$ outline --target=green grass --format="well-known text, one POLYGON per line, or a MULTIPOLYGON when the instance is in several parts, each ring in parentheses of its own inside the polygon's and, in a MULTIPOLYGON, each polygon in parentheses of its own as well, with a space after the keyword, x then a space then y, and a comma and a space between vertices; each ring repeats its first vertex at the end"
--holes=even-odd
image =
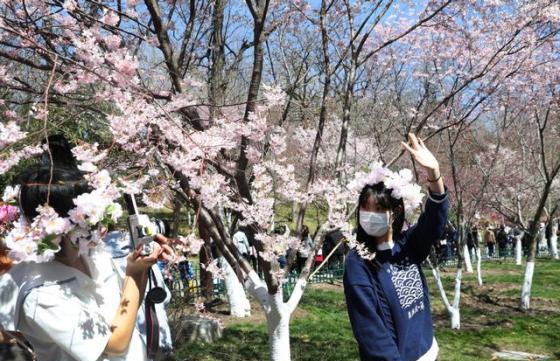
MULTIPOLYGON (((511 263, 483 262, 483 278, 486 286, 477 287, 475 275, 464 273, 461 312, 462 329, 458 331, 450 330, 448 318, 429 272, 425 269, 430 289, 436 334, 441 349, 438 361, 468 361, 491 360, 495 350, 512 350, 547 354, 560 361, 560 262, 538 259, 535 271, 532 305, 535 309, 525 314, 516 308, 524 268, 511 263)), ((348 320, 342 287, 319 287, 307 288, 296 316, 291 320, 291 351, 293 360, 302 361, 320 360, 331 361, 359 360, 357 349, 348 320)), ((259 322, 235 321, 229 324, 224 331, 224 338, 213 344, 198 343, 179 346, 174 359, 207 361, 228 360, 268 360, 268 350, 266 326, 262 318, 259 322)), ((447 289, 451 291, 453 284, 453 268, 442 276, 447 289)))
MULTIPOLYGON (((499 295, 512 297, 516 297, 520 295, 520 286, 524 278, 525 263, 521 266, 516 265, 511 259, 505 262, 493 261, 482 262, 482 275, 483 283, 499 295), (493 285, 499 285, 494 288, 493 285)), ((560 299, 560 263, 544 259, 537 259, 534 275, 534 283, 532 289, 532 296, 537 298, 560 299)), ((449 272, 441 276, 447 292, 452 292, 454 285, 454 273, 449 272)), ((476 273, 468 274, 463 271, 463 280, 467 287, 474 287, 476 284, 476 273)), ((425 274, 431 283, 431 271, 427 268, 425 274)), ((447 271, 454 271, 453 267, 447 267, 447 271)))
MULTIPOLYGON (((320 207, 314 204, 308 206, 305 217, 305 223, 309 228, 310 232, 313 234, 316 230, 327 218, 326 207, 320 207)), ((288 224, 288 225, 293 232, 296 227, 295 221, 296 223, 297 212, 295 215, 294 213, 292 204, 286 203, 277 203, 275 206, 275 219, 276 223, 288 224)))
MULTIPOLYGON (((352 333, 346 311, 344 298, 341 292, 319 290, 310 288, 305 294, 300 307, 305 315, 291 320, 291 351, 293 360, 320 360, 333 361, 356 360, 358 356, 357 349, 352 333)), ((264 360, 268 359, 268 342, 265 323, 257 324, 240 322, 229 325, 225 330, 223 338, 214 344, 198 343, 186 346, 177 351, 175 360, 189 360, 209 361, 226 360, 231 361, 264 360)))

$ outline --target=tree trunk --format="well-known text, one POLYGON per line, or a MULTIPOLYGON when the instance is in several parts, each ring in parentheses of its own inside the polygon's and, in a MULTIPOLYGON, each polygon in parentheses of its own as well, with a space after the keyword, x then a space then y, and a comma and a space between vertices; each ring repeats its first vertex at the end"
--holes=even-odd
POLYGON ((451 329, 460 329, 460 297, 461 293, 462 271, 462 266, 458 266, 456 272, 454 294, 453 310, 456 310, 451 315, 451 329))
POLYGON ((541 227, 538 232, 538 251, 541 252, 548 250, 547 240, 545 234, 545 228, 543 227, 541 227))
POLYGON ((550 240, 551 254, 553 258, 554 259, 558 260, 559 259, 558 246, 557 242, 558 238, 556 235, 553 235, 550 240))
POLYGON ((219 107, 224 104, 225 98, 226 82, 224 81, 225 49, 223 31, 224 9, 225 4, 223 0, 214 0, 214 10, 212 28, 212 41, 211 52, 212 66, 210 72, 209 101, 210 105, 209 110, 211 120, 214 120, 217 115, 219 107))
POLYGON ((478 285, 481 286, 483 285, 481 270, 481 252, 480 248, 476 248, 475 252, 477 260, 477 277, 478 285))
MULTIPOLYGON (((539 203, 528 232, 525 236, 528 237, 530 247, 527 262, 521 296, 520 304, 521 310, 528 310, 530 306, 530 301, 532 282, 536 259, 538 238, 540 229, 537 228, 544 210, 546 202, 550 193, 553 178, 549 178, 543 189, 539 203)), ((560 162, 559 164, 559 168, 555 170, 557 172, 560 167, 560 162)))
POLYGON ((522 244, 523 232, 516 236, 515 255, 516 265, 521 265, 522 263, 522 244))
MULTIPOLYGON (((327 101, 329 96, 331 79, 330 68, 330 60, 328 46, 328 34, 324 23, 327 13, 327 9, 326 0, 322 0, 320 11, 320 22, 322 45, 322 49, 325 73, 319 117, 319 121, 312 151, 310 156, 309 171, 306 183, 304 190, 307 191, 314 180, 316 169, 317 156, 321 146, 324 127, 327 115, 327 101)), ((298 235, 301 232, 307 207, 307 203, 304 202, 300 207, 296 217, 296 231, 298 235)))
POLYGON ((554 259, 558 260, 559 258, 557 241, 558 241, 557 233, 558 231, 558 221, 556 220, 552 220, 553 223, 551 227, 552 228, 551 233, 552 234, 550 238, 550 253, 553 258, 554 259))
POLYGON ((343 181, 344 173, 342 168, 346 157, 346 148, 351 112, 356 72, 356 59, 352 56, 350 67, 348 74, 346 87, 344 97, 342 122, 340 135, 335 164, 335 170, 337 178, 341 184, 343 181))
POLYGON ((466 272, 469 273, 473 273, 473 268, 472 264, 469 250, 467 245, 465 244, 464 243, 463 249, 465 266, 466 268, 466 272))
POLYGON ((179 233, 180 221, 181 210, 182 202, 177 198, 173 203, 173 222, 171 232, 171 238, 176 239, 179 233))
POLYGON ((455 280, 455 292, 453 305, 450 304, 441 280, 441 276, 439 268, 434 266, 430 263, 433 275, 442 300, 449 315, 452 329, 460 329, 460 310, 459 306, 462 271, 462 266, 457 267, 457 272, 455 280))
POLYGON ((526 266, 523 285, 522 289, 521 298, 521 310, 530 310, 530 300, 532 283, 535 265, 535 261, 528 261, 526 266))
POLYGON ((212 273, 205 270, 203 265, 207 265, 213 260, 212 256, 211 239, 208 232, 203 225, 199 222, 199 234, 200 238, 204 240, 204 242, 200 250, 199 254, 200 270, 199 268, 200 276, 200 289, 202 297, 204 298, 206 302, 210 301, 213 296, 213 277, 212 273))
POLYGON ((271 361, 290 361, 291 359, 289 332, 290 313, 283 301, 282 288, 279 288, 277 293, 274 295, 269 295, 269 302, 270 308, 266 315, 267 319, 270 351, 270 357, 271 361))
POLYGON ((248 317, 251 313, 251 306, 244 289, 233 269, 229 264, 224 257, 220 257, 220 266, 224 274, 224 280, 228 299, 230 306, 230 315, 236 317, 248 317))

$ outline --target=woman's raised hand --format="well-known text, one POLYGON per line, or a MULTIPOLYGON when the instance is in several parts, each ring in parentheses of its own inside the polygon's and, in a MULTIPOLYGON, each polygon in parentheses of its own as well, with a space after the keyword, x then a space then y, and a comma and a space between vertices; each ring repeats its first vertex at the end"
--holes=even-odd
POLYGON ((428 176, 429 188, 432 192, 439 193, 445 193, 445 188, 440 174, 439 164, 437 160, 430 150, 428 150, 423 141, 410 132, 408 135, 409 143, 402 142, 402 146, 411 154, 415 161, 427 170, 428 176))
POLYGON ((408 134, 409 143, 402 142, 403 147, 413 156, 414 160, 429 171, 437 171, 439 174, 439 163, 431 152, 425 145, 422 139, 416 137, 413 133, 408 134))

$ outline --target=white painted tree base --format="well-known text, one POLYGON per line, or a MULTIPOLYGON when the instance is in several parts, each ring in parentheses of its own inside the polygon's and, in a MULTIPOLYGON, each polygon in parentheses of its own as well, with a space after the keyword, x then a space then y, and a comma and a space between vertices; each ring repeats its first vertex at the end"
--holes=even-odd
POLYGON ((558 243, 558 238, 557 236, 553 236, 550 238, 551 248, 551 252, 553 259, 559 260, 558 243))
POLYGON ((467 274, 468 273, 473 273, 473 268, 472 264, 469 250, 467 245, 465 243, 463 250, 464 256, 464 260, 467 274))
POLYGON ((233 269, 225 259, 224 257, 220 257, 219 261, 224 275, 224 279, 228 300, 230 307, 230 314, 235 317, 243 318, 251 315, 251 306, 244 289, 233 269))
POLYGON ((483 284, 481 269, 481 252, 480 248, 478 248, 476 249, 477 267, 477 277, 478 285, 480 286, 484 285, 483 284))
POLYGON ((521 238, 522 240, 522 235, 516 237, 515 254, 516 265, 521 265, 522 263, 522 243, 521 238))
POLYGON ((290 318, 290 314, 281 299, 279 304, 276 300, 275 302, 276 297, 271 297, 271 305, 270 312, 266 313, 270 350, 270 357, 271 361, 290 361, 291 359, 289 335, 290 333, 289 324, 290 318))
POLYGON ((443 302, 449 315, 452 329, 459 330, 460 328, 460 294, 461 290, 462 268, 457 268, 457 274, 456 272, 455 282, 454 297, 453 304, 450 303, 441 280, 441 276, 439 268, 435 267, 430 263, 432 270, 433 275, 438 289, 443 302))
POLYGON ((527 262, 525 272, 521 296, 520 306, 522 310, 530 310, 530 300, 532 283, 535 265, 534 261, 527 262))
POLYGON ((300 301, 307 284, 307 281, 299 278, 295 285, 292 294, 287 302, 283 302, 283 294, 282 287, 279 287, 278 292, 272 295, 268 293, 267 285, 259 277, 253 270, 248 276, 245 286, 248 291, 259 301, 266 315, 269 339, 270 357, 271 361, 291 361, 290 341, 289 338, 290 333, 289 324, 291 315, 296 308, 300 301))

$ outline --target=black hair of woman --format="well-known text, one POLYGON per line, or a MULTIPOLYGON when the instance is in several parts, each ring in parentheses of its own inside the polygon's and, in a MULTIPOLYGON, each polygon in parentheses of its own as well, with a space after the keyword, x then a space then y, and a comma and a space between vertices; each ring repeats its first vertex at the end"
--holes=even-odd
POLYGON ((49 166, 51 162, 51 156, 54 165, 64 167, 77 169, 77 162, 72 152, 72 147, 71 145, 63 134, 53 134, 55 135, 50 135, 45 139, 43 139, 42 144, 48 144, 50 152, 44 152, 41 156, 41 164, 44 166, 49 166))
POLYGON ((91 190, 88 184, 84 178, 82 172, 74 168, 55 166, 51 170, 51 166, 42 166, 29 169, 23 173, 17 178, 20 185, 19 205, 23 213, 29 221, 35 218, 38 214, 36 210, 38 206, 42 206, 47 203, 62 217, 68 216, 68 212, 75 207, 73 200, 78 196, 91 190))

